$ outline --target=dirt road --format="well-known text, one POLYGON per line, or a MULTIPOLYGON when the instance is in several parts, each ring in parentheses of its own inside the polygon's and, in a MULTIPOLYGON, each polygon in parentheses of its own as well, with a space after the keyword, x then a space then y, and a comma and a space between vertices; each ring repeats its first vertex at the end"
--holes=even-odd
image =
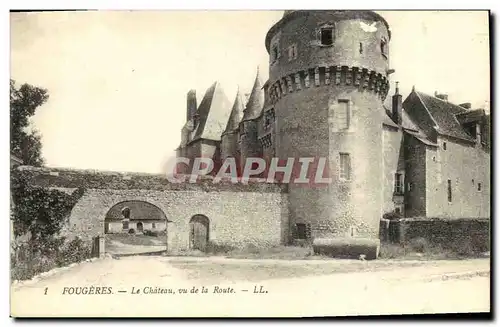
POLYGON ((489 259, 453 261, 418 262, 367 262, 334 260, 316 261, 238 260, 215 258, 178 258, 137 256, 118 259, 107 259, 84 263, 33 283, 18 284, 11 286, 11 312, 13 316, 24 316, 133 317, 138 316, 161 317, 212 317, 327 316, 468 312, 490 312, 490 298, 489 259))

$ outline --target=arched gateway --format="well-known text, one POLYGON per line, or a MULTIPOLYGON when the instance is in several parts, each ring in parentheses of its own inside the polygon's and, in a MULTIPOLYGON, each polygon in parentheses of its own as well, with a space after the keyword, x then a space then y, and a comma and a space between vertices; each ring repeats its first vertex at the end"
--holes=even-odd
POLYGON ((106 213, 104 224, 104 228, 106 243, 106 252, 111 253, 129 253, 152 252, 163 251, 167 249, 167 220, 166 216, 162 210, 149 202, 137 200, 130 200, 117 203, 106 213))

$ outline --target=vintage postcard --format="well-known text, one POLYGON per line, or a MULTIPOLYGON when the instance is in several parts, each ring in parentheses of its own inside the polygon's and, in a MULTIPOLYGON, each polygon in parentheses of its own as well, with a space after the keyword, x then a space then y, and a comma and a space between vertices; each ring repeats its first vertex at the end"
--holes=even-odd
POLYGON ((11 12, 10 141, 11 172, 10 311, 12 317, 318 317, 456 313, 490 314, 491 125, 490 112, 490 13, 486 11, 377 11, 363 10, 209 11, 95 11, 11 12))

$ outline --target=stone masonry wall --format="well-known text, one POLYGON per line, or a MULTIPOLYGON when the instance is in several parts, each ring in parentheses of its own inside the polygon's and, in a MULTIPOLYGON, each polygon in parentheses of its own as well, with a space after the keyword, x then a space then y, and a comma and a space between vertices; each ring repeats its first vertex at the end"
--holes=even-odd
POLYGON ((481 148, 476 147, 472 144, 459 143, 453 139, 445 137, 438 138, 439 148, 428 148, 426 158, 427 187, 426 191, 427 201, 427 216, 456 218, 469 217, 477 217, 481 218, 490 217, 490 155, 481 148), (452 202, 448 201, 448 180, 451 180, 452 202), (446 151, 442 144, 446 142, 446 151))
POLYGON ((422 217, 426 216, 426 146, 411 135, 405 134, 404 137, 406 165, 405 166, 405 184, 406 189, 405 196, 405 213, 406 217, 422 217))
POLYGON ((386 232, 382 231, 382 234, 389 235, 389 241, 403 244, 410 242, 415 239, 422 238, 426 239, 429 244, 442 246, 444 249, 449 248, 457 249, 466 248, 475 252, 484 252, 490 250, 490 219, 463 218, 459 219, 433 218, 421 218, 417 219, 404 219, 391 221, 387 226, 389 230, 386 232))
POLYGON ((395 208, 395 200, 398 202, 399 198, 394 196, 395 186, 395 176, 396 172, 404 173, 404 163, 403 152, 404 150, 402 140, 402 131, 394 127, 390 127, 383 125, 383 148, 384 166, 383 175, 383 199, 384 203, 383 212, 385 213, 394 212, 395 208))
POLYGON ((280 193, 230 192, 179 191, 121 190, 89 189, 73 209, 68 224, 63 233, 65 235, 73 235, 88 239, 104 233, 104 218, 109 210, 117 203, 124 201, 145 201, 155 205, 163 211, 168 219, 167 228, 167 246, 169 253, 189 249, 189 221, 194 215, 199 214, 207 216, 210 221, 210 241, 219 244, 240 247, 251 244, 261 247, 281 244, 282 208, 286 206, 280 193))
POLYGON ((183 183, 177 184, 171 183, 163 176, 140 174, 101 173, 97 172, 25 167, 19 172, 25 174, 33 185, 44 187, 54 187, 70 190, 82 186, 86 191, 73 209, 62 234, 68 236, 78 236, 88 241, 96 236, 104 234, 104 220, 109 210, 118 203, 125 201, 145 201, 161 209, 167 218, 167 247, 170 252, 185 250, 189 247, 189 221, 196 214, 206 215, 210 222, 210 241, 219 244, 240 247, 251 244, 261 247, 283 243, 289 228, 281 226, 287 225, 288 215, 288 199, 285 186, 255 182, 251 182, 247 185, 226 183, 214 184, 210 178, 203 178, 197 184, 183 183))

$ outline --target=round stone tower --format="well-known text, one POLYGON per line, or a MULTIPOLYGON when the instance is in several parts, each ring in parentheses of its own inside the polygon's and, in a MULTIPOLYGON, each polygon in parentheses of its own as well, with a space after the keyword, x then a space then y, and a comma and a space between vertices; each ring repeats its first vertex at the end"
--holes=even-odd
POLYGON ((388 24, 380 15, 370 11, 287 11, 281 20, 272 27, 267 34, 265 43, 270 56, 269 83, 269 97, 274 106, 276 118, 276 155, 280 160, 302 157, 327 158, 327 173, 332 182, 321 185, 289 184, 289 190, 289 240, 307 237, 378 238, 379 225, 383 206, 382 191, 383 159, 382 136, 382 120, 385 113, 383 103, 389 88, 389 47, 390 33, 388 24))

